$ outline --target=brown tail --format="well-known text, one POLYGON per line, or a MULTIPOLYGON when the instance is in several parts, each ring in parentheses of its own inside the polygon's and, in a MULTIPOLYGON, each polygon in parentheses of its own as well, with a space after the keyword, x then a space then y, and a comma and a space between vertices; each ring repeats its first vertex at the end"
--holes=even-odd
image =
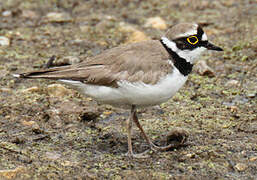
POLYGON ((44 69, 42 70, 29 72, 25 73, 17 74, 13 74, 14 77, 19 78, 36 78, 34 79, 38 78, 53 79, 60 79, 64 78, 64 77, 63 73, 59 73, 65 71, 66 68, 62 67, 59 67, 57 68, 44 69))

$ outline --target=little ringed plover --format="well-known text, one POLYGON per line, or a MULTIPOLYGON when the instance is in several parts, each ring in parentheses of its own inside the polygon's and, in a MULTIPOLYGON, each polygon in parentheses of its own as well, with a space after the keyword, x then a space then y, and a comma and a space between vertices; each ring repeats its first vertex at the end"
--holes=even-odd
POLYGON ((160 147, 154 144, 145 133, 137 118, 137 107, 141 107, 157 105, 169 100, 185 83, 193 67, 194 62, 205 49, 209 50, 222 51, 220 47, 214 45, 208 41, 207 36, 199 24, 187 23, 181 23, 171 27, 163 37, 159 40, 152 40, 124 45, 107 50, 100 54, 90 58, 87 61, 72 65, 18 74, 13 75, 19 78, 42 78, 60 81, 79 91, 83 95, 89 96, 102 103, 120 107, 131 108, 130 116, 127 121, 128 139, 128 156, 137 158, 137 154, 133 154, 132 147, 131 136, 132 122, 134 122, 141 131, 143 136, 153 150, 166 150, 172 147, 171 145, 160 147))

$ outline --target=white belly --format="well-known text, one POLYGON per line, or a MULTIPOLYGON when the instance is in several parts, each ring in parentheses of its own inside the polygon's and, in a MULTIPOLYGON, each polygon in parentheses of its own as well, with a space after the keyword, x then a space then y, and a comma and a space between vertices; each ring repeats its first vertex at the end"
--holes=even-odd
POLYGON ((122 81, 118 82, 119 87, 115 88, 103 86, 85 84, 78 81, 60 80, 62 82, 68 85, 77 90, 83 94, 91 97, 100 102, 107 104, 116 105, 120 105, 131 106, 129 105, 147 106, 160 104, 171 98, 183 85, 187 81, 187 76, 183 76, 175 67, 173 72, 162 79, 155 85, 149 85, 141 82, 131 83, 127 81, 122 81))

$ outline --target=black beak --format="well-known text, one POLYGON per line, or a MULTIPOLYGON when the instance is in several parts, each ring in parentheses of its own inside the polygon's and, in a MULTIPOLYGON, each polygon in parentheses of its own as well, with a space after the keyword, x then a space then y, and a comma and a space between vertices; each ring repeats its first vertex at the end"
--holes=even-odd
POLYGON ((209 42, 206 42, 208 43, 204 46, 209 50, 222 51, 223 51, 223 49, 209 42))

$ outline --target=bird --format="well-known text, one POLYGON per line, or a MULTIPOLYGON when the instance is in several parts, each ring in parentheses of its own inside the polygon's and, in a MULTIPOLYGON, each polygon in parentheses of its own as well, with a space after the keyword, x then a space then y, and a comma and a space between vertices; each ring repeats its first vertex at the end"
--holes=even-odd
POLYGON ((208 39, 206 34, 198 23, 180 23, 170 27, 164 35, 158 40, 150 40, 134 43, 122 45, 106 50, 100 54, 89 58, 85 61, 72 65, 56 67, 12 75, 17 78, 26 78, 33 79, 40 78, 56 80, 69 86, 84 95, 90 97, 103 104, 108 104, 122 108, 130 109, 130 113, 129 117, 126 121, 127 133, 128 151, 126 155, 131 158, 141 158, 140 154, 133 153, 131 135, 133 121, 141 132, 143 137, 149 145, 150 149, 157 151, 164 151, 169 149, 172 145, 162 146, 156 146, 146 134, 138 119, 137 112, 138 108, 158 105, 171 99, 176 93, 186 82, 195 62, 202 52, 206 50, 223 51, 223 49, 211 43, 208 39))

